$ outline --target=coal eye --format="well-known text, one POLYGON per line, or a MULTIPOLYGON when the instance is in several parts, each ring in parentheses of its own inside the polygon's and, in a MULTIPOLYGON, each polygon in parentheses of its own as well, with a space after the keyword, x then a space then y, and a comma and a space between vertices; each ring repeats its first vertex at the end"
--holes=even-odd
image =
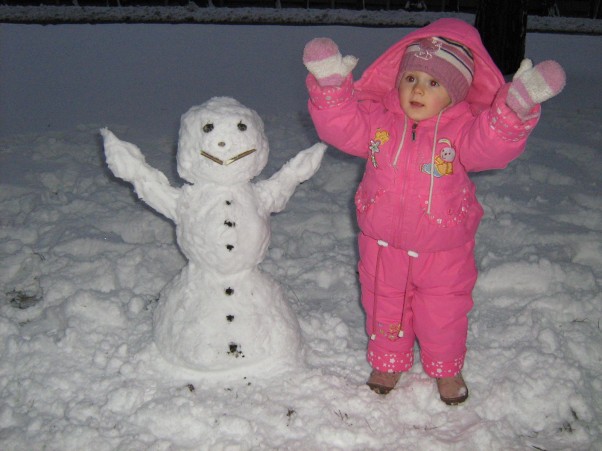
POLYGON ((204 125, 202 129, 203 131, 203 132, 207 133, 211 132, 214 128, 214 125, 212 123, 208 123, 204 125))
POLYGON ((238 129, 241 131, 246 131, 247 127, 245 123, 240 122, 239 124, 238 122, 238 129))

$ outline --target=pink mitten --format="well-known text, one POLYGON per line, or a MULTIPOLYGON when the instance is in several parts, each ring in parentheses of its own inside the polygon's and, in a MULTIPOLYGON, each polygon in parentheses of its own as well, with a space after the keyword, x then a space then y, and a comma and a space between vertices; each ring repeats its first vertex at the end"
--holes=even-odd
POLYGON ((351 72, 358 62, 357 58, 353 56, 342 56, 336 43, 328 38, 315 38, 306 44, 303 54, 303 62, 307 69, 316 79, 319 85, 323 87, 328 86, 340 86, 345 79, 351 72))
POLYGON ((566 81, 565 73, 562 67, 556 62, 552 60, 548 60, 538 64, 534 68, 530 59, 524 59, 513 78, 506 100, 506 104, 523 120, 528 119, 530 113, 534 106, 543 102, 553 97, 561 92, 565 85, 566 81))

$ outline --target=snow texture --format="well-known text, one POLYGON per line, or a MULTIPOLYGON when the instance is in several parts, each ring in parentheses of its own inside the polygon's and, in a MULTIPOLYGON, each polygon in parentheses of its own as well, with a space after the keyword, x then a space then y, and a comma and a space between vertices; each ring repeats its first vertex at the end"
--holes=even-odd
POLYGON ((221 371, 221 378, 233 377, 242 367, 249 375, 290 369, 300 363, 301 337, 298 323, 279 286, 261 272, 257 265, 263 261, 269 244, 271 214, 283 210, 297 186, 316 174, 327 145, 319 143, 299 153, 269 179, 252 184, 251 180, 260 174, 268 162, 269 148, 263 122, 256 112, 227 97, 215 97, 199 106, 192 107, 181 119, 177 158, 178 174, 188 183, 179 188, 173 188, 163 173, 149 166, 141 152, 135 145, 120 140, 106 128, 101 130, 107 163, 114 175, 132 184, 138 197, 155 210, 176 223, 177 244, 189 263, 161 292, 154 316, 154 342, 165 359, 177 365, 207 372, 221 371))
MULTIPOLYGON (((421 27, 439 18, 454 17, 474 23, 474 15, 469 13, 449 12, 411 12, 401 9, 377 10, 334 8, 324 9, 318 8, 224 7, 201 7, 191 1, 187 6, 116 6, 111 7, 74 5, 70 6, 40 5, 36 7, 26 6, 0 5, 0 21, 12 23, 37 23, 54 24, 77 23, 187 23, 249 24, 344 25, 391 27, 421 27)), ((596 19, 531 15, 528 19, 528 32, 552 32, 602 34, 602 21, 596 19)))
POLYGON ((601 39, 589 36, 528 34, 527 55, 537 62, 552 58, 566 67, 568 83, 562 94, 544 105, 542 118, 523 155, 504 170, 474 175, 485 216, 477 236, 476 256, 480 272, 470 324, 465 376, 471 395, 465 405, 450 408, 439 401, 434 383, 417 363, 390 395, 381 398, 364 386, 369 370, 365 357, 366 338, 357 280, 353 196, 364 162, 329 149, 316 175, 298 187, 283 211, 272 216, 270 245, 259 268, 278 285, 297 319, 305 352, 300 366, 284 373, 259 375, 241 370, 231 379, 202 374, 163 361, 153 346, 153 316, 161 302, 158 295, 188 264, 177 245, 173 224, 136 199, 129 184, 115 179, 106 166, 98 129, 107 125, 118 137, 141 146, 149 166, 161 171, 172 187, 183 186, 175 167, 177 119, 185 109, 218 95, 230 95, 261 114, 271 149, 267 166, 253 183, 266 181, 297 153, 317 140, 306 111, 301 54, 305 42, 316 36, 330 36, 347 52, 361 57, 357 73, 407 30, 328 27, 122 25, 41 27, 3 24, 0 56, 0 338, 0 449, 99 450, 267 449, 394 450, 400 449, 457 450, 510 449, 597 450, 602 442, 602 200, 601 191, 602 93, 595 88, 602 76, 601 39))

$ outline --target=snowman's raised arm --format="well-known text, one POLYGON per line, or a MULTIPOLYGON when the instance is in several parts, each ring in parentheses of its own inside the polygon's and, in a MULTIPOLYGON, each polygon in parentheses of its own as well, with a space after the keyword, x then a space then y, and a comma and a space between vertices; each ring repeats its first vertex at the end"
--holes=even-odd
POLYGON ((261 202, 262 207, 269 213, 279 212, 284 208, 298 185, 312 177, 318 170, 327 147, 324 143, 317 143, 311 147, 300 152, 290 160, 276 173, 268 180, 261 181, 255 184, 255 190, 261 202))
POLYGON ((143 155, 138 147, 131 143, 120 140, 110 131, 105 128, 100 131, 104 141, 105 154, 108 167, 115 176, 132 184, 138 197, 158 212, 175 222, 177 200, 179 196, 180 190, 170 186, 169 181, 163 173, 147 164, 143 155))

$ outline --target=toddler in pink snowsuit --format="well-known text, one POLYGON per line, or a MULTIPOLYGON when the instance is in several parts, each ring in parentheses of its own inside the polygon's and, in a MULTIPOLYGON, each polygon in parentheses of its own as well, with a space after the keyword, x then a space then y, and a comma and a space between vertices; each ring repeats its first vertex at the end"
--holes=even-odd
POLYGON ((359 228, 359 269, 363 306, 367 317, 366 328, 369 338, 367 358, 373 369, 367 384, 377 393, 385 394, 395 387, 401 373, 410 369, 413 363, 415 339, 419 342, 423 368, 429 376, 436 378, 441 399, 448 404, 462 403, 469 394, 461 374, 466 352, 467 316, 473 305, 472 292, 477 276, 473 252, 475 236, 483 211, 475 195, 475 187, 468 176, 468 172, 503 168, 522 153, 531 130, 538 123, 541 102, 557 94, 564 87, 564 72, 556 62, 548 61, 533 67, 529 60, 524 60, 512 83, 507 83, 484 47, 476 29, 460 20, 441 19, 406 36, 382 55, 354 83, 351 72, 358 60, 351 56, 342 57, 336 44, 328 38, 317 38, 307 44, 304 51, 304 63, 308 69, 309 110, 320 139, 347 153, 367 159, 365 173, 356 193, 355 200, 359 228))

